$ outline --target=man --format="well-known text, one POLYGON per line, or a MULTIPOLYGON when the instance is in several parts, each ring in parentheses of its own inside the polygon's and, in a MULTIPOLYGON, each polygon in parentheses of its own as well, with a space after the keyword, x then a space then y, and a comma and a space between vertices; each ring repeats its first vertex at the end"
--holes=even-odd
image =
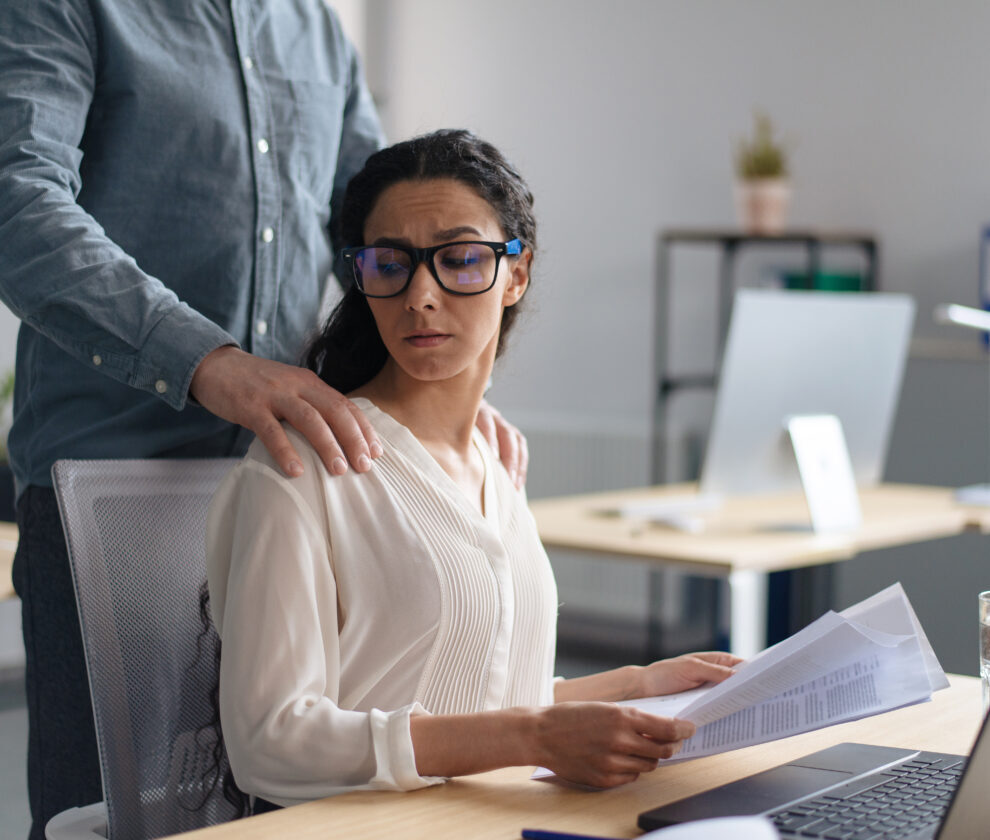
MULTIPOLYGON (((18 337, 14 422, 8 443, 17 486, 20 541, 13 576, 22 601, 29 719, 29 790, 35 839, 53 813, 102 798, 88 690, 72 586, 49 472, 56 458, 198 457, 240 454, 256 433, 290 477, 303 469, 279 422, 285 419, 308 438, 332 473, 368 469, 382 449, 369 425, 350 402, 295 364, 308 334, 315 328, 332 259, 329 225, 348 178, 382 142, 381 129, 353 52, 334 15, 321 0, 143 0, 0 0, 0 298, 24 321, 18 337)), ((501 423, 498 435, 507 468, 523 481, 526 450, 514 430, 501 423)))

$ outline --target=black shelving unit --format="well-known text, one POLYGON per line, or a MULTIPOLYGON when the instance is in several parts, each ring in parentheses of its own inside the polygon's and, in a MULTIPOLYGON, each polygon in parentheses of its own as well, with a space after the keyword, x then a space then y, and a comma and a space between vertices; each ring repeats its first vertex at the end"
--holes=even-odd
POLYGON ((717 379, 717 370, 709 374, 671 375, 667 368, 669 331, 668 320, 672 281, 670 267, 672 249, 677 246, 689 245, 715 248, 719 253, 718 284, 713 304, 716 308, 717 318, 715 358, 719 361, 728 330, 734 293, 737 287, 736 268, 739 255, 747 250, 775 250, 798 247, 805 250, 807 287, 811 288, 822 269, 824 252, 830 249, 841 248, 859 251, 864 262, 860 287, 864 292, 878 289, 879 249, 874 235, 863 232, 837 232, 793 230, 774 235, 755 235, 729 229, 707 229, 679 228, 660 231, 657 241, 654 334, 654 380, 656 387, 654 406, 651 478, 656 485, 666 481, 666 434, 668 402, 674 392, 685 389, 714 389, 717 379))
MULTIPOLYGON (((879 286, 879 247, 874 234, 853 231, 789 230, 776 235, 755 235, 732 229, 712 228, 674 228, 661 231, 657 238, 654 326, 654 399, 651 475, 654 485, 669 481, 666 471, 669 401, 676 392, 687 390, 715 390, 719 370, 673 376, 668 369, 670 300, 672 295, 671 256, 674 247, 691 246, 715 249, 718 253, 717 286, 712 304, 716 308, 715 359, 719 365, 730 321, 734 292, 738 286, 737 265, 740 255, 747 251, 775 251, 798 248, 805 250, 806 286, 812 289, 825 264, 826 252, 837 248, 859 252, 863 262, 860 291, 876 291, 879 286)), ((783 638, 830 606, 832 586, 831 567, 824 566, 813 569, 772 574, 770 581, 769 603, 787 604, 785 609, 772 611, 768 623, 768 644, 783 638)), ((688 589, 693 611, 709 611, 713 625, 720 609, 717 581, 697 580, 688 589)), ((648 646, 650 659, 678 652, 676 645, 666 644, 659 624, 651 618, 648 646)), ((660 574, 655 572, 650 575, 651 616, 656 616, 661 594, 660 574)), ((722 646, 727 640, 715 638, 714 643, 722 646)))

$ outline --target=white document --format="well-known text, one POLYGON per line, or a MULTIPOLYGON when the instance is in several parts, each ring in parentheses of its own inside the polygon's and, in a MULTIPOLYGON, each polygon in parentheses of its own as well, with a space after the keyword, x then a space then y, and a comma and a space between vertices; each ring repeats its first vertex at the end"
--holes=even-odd
MULTIPOLYGON (((932 691, 949 684, 900 585, 896 584, 840 614, 830 612, 786 640, 766 650, 737 668, 737 673, 723 683, 693 692, 693 696, 673 714, 697 724, 698 730, 672 761, 684 760, 769 741, 930 699, 932 691)), ((657 714, 666 714, 653 698, 624 702, 657 714)))
POLYGON ((949 686, 947 678, 938 661, 935 653, 899 581, 873 596, 843 611, 841 616, 870 627, 887 630, 888 632, 917 635, 924 659, 929 680, 933 692, 949 686))
MULTIPOLYGON (((777 739, 930 699, 931 693, 949 684, 899 582, 840 614, 831 611, 791 637, 767 649, 738 667, 734 675, 720 684, 671 695, 620 702, 656 715, 684 719, 696 723, 697 731, 670 762, 700 757, 777 739)), ((553 775, 540 769, 535 777, 553 775)))

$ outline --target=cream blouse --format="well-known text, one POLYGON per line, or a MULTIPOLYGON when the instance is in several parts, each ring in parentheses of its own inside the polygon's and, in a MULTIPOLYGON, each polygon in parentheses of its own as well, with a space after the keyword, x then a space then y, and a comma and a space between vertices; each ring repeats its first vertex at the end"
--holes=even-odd
POLYGON ((409 715, 462 713, 551 703, 557 597, 553 575, 526 504, 478 431, 474 440, 484 462, 483 516, 410 432, 366 399, 355 399, 378 433, 385 451, 369 472, 330 476, 312 447, 290 427, 285 428, 305 464, 304 476, 287 480, 259 441, 222 484, 210 507, 207 540, 207 568, 213 618, 223 642, 220 682, 221 719, 230 762, 240 788, 287 806, 351 789, 413 789, 443 780, 417 775, 409 729, 409 715))

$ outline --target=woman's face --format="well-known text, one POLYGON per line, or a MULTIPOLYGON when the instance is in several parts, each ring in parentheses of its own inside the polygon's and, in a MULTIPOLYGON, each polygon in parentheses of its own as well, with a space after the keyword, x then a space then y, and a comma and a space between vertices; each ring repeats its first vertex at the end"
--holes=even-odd
MULTIPOLYGON (((406 374, 418 380, 431 381, 447 380, 468 372, 488 378, 495 356, 503 308, 515 304, 526 290, 531 252, 526 248, 521 256, 501 258, 494 286, 486 292, 469 296, 452 295, 439 286, 425 262, 418 265, 405 292, 393 298, 367 298, 382 339, 393 361, 406 374)), ((364 236, 366 245, 388 245, 424 248, 443 243, 474 240, 504 242, 506 237, 491 206, 466 184, 452 179, 401 181, 384 190, 365 222, 364 236)))

